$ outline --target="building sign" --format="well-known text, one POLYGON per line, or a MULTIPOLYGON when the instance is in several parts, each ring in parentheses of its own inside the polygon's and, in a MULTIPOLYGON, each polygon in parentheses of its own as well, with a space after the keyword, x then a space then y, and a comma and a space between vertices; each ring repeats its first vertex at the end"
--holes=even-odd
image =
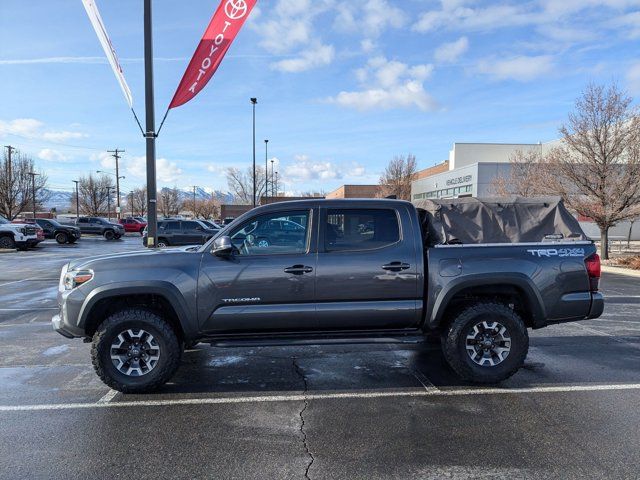
POLYGON ((446 180, 446 184, 447 186, 451 186, 460 184, 464 183, 468 183, 472 181, 472 175, 464 175, 466 176, 462 176, 449 179, 446 180))

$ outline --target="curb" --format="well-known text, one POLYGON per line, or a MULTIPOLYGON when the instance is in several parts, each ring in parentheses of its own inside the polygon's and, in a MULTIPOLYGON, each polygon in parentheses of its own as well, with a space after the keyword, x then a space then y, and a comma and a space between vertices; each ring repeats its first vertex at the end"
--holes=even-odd
POLYGON ((601 270, 607 273, 611 273, 636 277, 640 278, 640 270, 636 270, 627 268, 601 265, 601 270))
POLYGON ((0 249, 0 254, 7 253, 12 253, 17 252, 17 249, 0 249))

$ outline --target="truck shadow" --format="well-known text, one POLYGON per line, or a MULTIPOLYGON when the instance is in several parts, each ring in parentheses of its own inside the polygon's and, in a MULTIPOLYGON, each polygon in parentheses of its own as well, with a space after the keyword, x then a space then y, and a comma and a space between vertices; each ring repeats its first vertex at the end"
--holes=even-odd
MULTIPOLYGON (((331 393, 400 392, 430 388, 479 387, 460 380, 446 363, 438 345, 430 344, 393 344, 234 348, 217 348, 202 344, 192 350, 186 351, 180 368, 172 380, 154 395, 178 394, 263 395, 277 395, 298 394, 303 392, 306 380, 308 393, 331 393)), ((512 377, 498 386, 502 388, 523 388, 535 386, 626 383, 640 383, 640 336, 618 337, 593 335, 588 336, 544 337, 532 338, 530 353, 523 368, 512 377)), ((137 396, 125 395, 129 400, 137 396)))

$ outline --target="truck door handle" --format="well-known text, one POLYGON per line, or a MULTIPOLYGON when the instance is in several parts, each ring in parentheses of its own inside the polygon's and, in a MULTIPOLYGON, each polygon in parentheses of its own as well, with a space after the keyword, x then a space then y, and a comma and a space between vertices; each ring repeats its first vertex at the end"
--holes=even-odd
POLYGON ((382 269, 390 271, 396 272, 408 269, 411 268, 409 264, 397 261, 395 261, 388 264, 382 265, 382 269))
POLYGON ((306 273, 310 273, 314 270, 313 269, 312 267, 299 264, 300 265, 294 265, 290 267, 285 268, 283 272, 297 275, 301 275, 306 273))

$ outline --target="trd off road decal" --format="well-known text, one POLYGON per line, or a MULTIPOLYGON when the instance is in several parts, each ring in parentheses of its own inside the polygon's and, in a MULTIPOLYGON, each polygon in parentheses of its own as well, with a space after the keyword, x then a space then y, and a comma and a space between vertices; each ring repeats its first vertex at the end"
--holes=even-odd
POLYGON ((567 248, 551 249, 547 248, 545 249, 527 249, 528 253, 535 257, 582 257, 586 254, 584 248, 567 248))

